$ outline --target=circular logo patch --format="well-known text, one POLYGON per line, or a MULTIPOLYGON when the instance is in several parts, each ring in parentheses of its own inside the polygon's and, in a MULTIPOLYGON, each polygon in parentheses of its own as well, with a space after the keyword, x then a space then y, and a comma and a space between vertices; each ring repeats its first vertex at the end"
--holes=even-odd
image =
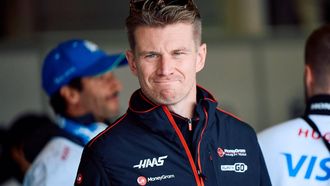
POLYGON ((82 175, 80 174, 78 174, 76 179, 76 183, 79 184, 81 184, 83 179, 82 175))
POLYGON ((141 176, 137 178, 137 183, 142 186, 146 185, 147 181, 147 179, 143 176, 141 176))
POLYGON ((224 151, 219 147, 217 150, 217 152, 219 156, 219 157, 223 157, 224 155, 224 151))

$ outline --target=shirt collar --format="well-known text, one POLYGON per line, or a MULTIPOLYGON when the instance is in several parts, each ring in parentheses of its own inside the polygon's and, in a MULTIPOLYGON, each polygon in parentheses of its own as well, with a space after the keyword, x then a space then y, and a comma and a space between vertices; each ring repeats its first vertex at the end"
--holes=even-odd
POLYGON ((311 97, 308 101, 306 107, 305 114, 309 115, 310 114, 326 115, 330 115, 330 95, 318 95, 311 97))

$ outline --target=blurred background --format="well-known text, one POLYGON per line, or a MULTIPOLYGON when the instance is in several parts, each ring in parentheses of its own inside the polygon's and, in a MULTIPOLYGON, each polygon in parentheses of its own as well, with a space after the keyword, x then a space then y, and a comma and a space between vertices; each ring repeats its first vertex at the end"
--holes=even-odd
MULTIPOLYGON (((203 39, 208 45, 208 53, 206 66, 198 76, 198 82, 213 93, 218 100, 222 108, 236 115, 243 120, 251 124, 257 132, 267 127, 302 114, 304 109, 303 58, 304 42, 308 34, 319 25, 330 21, 330 0, 195 0, 201 12, 203 20, 203 39)), ((110 53, 114 53, 128 49, 124 23, 125 19, 128 14, 128 0, 0 0, 0 127, 7 128, 10 122, 19 114, 29 111, 44 112, 53 114, 48 105, 48 100, 40 85, 40 70, 43 59, 47 52, 59 42, 71 38, 83 38, 93 41, 110 53)), ((123 83, 125 88, 121 96, 122 112, 127 108, 128 99, 133 91, 139 87, 136 79, 130 73, 128 68, 117 70, 116 74, 123 83)))

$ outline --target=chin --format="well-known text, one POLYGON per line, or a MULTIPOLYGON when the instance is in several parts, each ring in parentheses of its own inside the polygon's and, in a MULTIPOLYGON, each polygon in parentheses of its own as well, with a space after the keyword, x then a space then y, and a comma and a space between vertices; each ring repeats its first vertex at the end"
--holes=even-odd
POLYGON ((157 99, 156 98, 157 103, 164 105, 170 105, 174 104, 178 102, 179 101, 174 98, 162 97, 157 99))

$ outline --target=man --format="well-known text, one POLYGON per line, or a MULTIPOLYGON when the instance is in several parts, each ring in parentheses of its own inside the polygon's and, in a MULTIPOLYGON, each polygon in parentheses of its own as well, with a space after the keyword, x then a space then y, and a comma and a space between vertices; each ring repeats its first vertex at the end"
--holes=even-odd
POLYGON ((306 97, 307 103, 305 113, 303 117, 294 119, 275 126, 265 130, 258 134, 259 141, 262 148, 270 175, 272 183, 277 186, 290 186, 294 185, 305 186, 330 186, 330 147, 329 143, 330 139, 330 63, 330 24, 317 29, 311 34, 307 40, 305 48, 305 63, 304 80, 306 97))
POLYGON ((51 105, 58 117, 57 122, 60 127, 69 134, 70 137, 59 136, 50 140, 33 162, 24 179, 23 185, 28 186, 46 186, 73 185, 83 147, 90 139, 106 128, 108 119, 119 113, 119 103, 118 96, 123 86, 114 75, 112 70, 121 65, 128 64, 124 54, 110 55, 99 49, 97 45, 89 41, 77 39, 62 42, 48 54, 44 61, 42 72, 42 85, 45 91, 50 98, 51 105))
POLYGON ((92 185, 96 186, 123 185, 127 186, 136 185, 199 185, 206 185, 210 186, 219 185, 270 185, 268 173, 257 140, 256 135, 251 127, 234 117, 216 108, 217 102, 209 92, 200 86, 196 86, 196 73, 203 69, 206 56, 206 44, 201 44, 201 19, 198 9, 192 1, 158 0, 135 1, 130 0, 130 14, 126 21, 131 50, 127 51, 126 55, 132 73, 138 77, 141 89, 132 94, 127 112, 110 127, 95 138, 85 147, 77 175, 75 185, 92 185))
POLYGON ((1 174, 0 185, 5 181, 6 181, 10 178, 14 178, 21 183, 22 183, 25 174, 33 161, 48 141, 55 136, 65 135, 65 133, 61 131, 59 127, 53 123, 53 122, 47 115, 34 113, 23 113, 23 114, 16 116, 14 120, 10 125, 10 127, 7 131, 5 135, 0 137, 5 137, 3 145, 3 156, 0 160, 1 174))

